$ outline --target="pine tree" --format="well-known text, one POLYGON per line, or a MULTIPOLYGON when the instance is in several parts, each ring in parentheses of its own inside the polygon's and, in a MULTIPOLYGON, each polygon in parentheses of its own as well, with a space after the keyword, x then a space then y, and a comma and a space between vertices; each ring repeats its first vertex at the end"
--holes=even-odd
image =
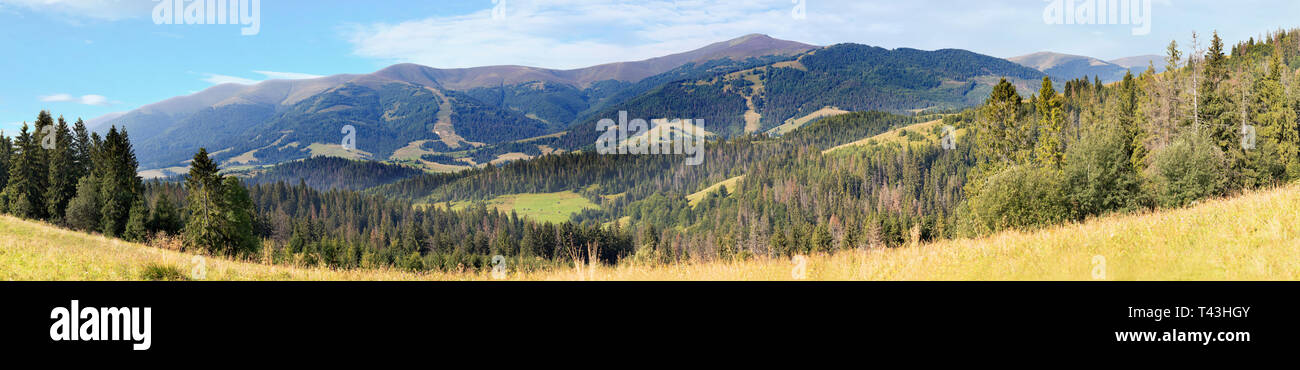
POLYGON ((48 186, 44 195, 49 217, 57 223, 63 223, 65 211, 68 203, 76 194, 77 183, 80 177, 73 146, 73 137, 65 120, 59 116, 57 127, 54 132, 55 136, 55 146, 49 153, 48 186))

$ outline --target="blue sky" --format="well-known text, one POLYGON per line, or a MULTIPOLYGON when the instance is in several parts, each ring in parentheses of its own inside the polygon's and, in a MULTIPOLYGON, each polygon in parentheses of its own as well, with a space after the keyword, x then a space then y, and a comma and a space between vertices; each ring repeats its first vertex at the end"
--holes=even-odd
POLYGON ((343 73, 368 73, 397 62, 413 62, 441 68, 502 64, 573 68, 608 62, 643 59, 687 50, 750 33, 822 45, 846 42, 925 49, 960 48, 1004 58, 1045 50, 1109 59, 1142 54, 1159 54, 1172 38, 1186 45, 1193 29, 1204 34, 1216 29, 1231 43, 1274 29, 1300 26, 1300 2, 1287 0, 1190 1, 1152 0, 1151 34, 1134 36, 1130 25, 1048 25, 1044 20, 1045 0, 910 0, 637 0, 411 0, 261 0, 259 33, 245 37, 237 25, 158 25, 152 18, 156 0, 0 0, 0 121, 0 128, 9 133, 44 108, 73 120, 129 110, 170 97, 189 94, 223 82, 251 83, 272 78, 298 78, 343 73))

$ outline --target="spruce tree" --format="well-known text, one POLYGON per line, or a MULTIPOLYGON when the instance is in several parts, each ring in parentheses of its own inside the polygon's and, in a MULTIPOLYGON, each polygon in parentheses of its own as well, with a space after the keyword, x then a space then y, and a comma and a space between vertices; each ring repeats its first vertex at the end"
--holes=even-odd
POLYGON ((9 175, 9 180, 4 192, 9 204, 8 209, 11 214, 23 218, 37 218, 45 209, 33 203, 43 198, 41 187, 43 181, 37 181, 45 178, 37 163, 38 159, 36 155, 39 150, 39 145, 30 132, 28 125, 24 124, 16 138, 18 151, 13 157, 9 175))
POLYGON ((1033 135, 1019 125, 1019 108, 1022 98, 1018 95, 1014 86, 1004 78, 994 88, 981 111, 981 117, 977 125, 977 147, 983 157, 990 161, 998 163, 1023 163, 1032 147, 1030 141, 1033 135))
POLYGON ((151 232, 161 232, 170 235, 177 235, 183 226, 182 220, 176 207, 170 196, 165 192, 160 192, 156 198, 149 219, 149 227, 151 232))
POLYGON ((210 158, 205 148, 200 148, 193 158, 185 183, 188 195, 186 204, 189 216, 183 231, 183 244, 187 248, 214 252, 224 247, 223 232, 226 228, 223 200, 223 178, 217 166, 210 158))
POLYGON ((770 241, 770 248, 772 252, 779 256, 785 256, 789 255, 788 243, 786 239, 785 234, 782 228, 777 227, 770 241))
POLYGON ((1300 171, 1300 166, 1297 162, 1298 153, 1297 144, 1297 114, 1282 82, 1282 71, 1284 67, 1280 55, 1275 53, 1270 62, 1268 73, 1254 83, 1252 94, 1253 98, 1251 111, 1256 112, 1255 123, 1259 125, 1257 129, 1257 139, 1260 143, 1259 147, 1273 153, 1263 153, 1264 158, 1255 158, 1256 164, 1252 167, 1268 167, 1270 162, 1280 168, 1256 168, 1270 174, 1276 179, 1300 171))
POLYGON ((1057 94, 1049 77, 1044 77, 1038 94, 1037 104, 1039 135, 1035 152, 1038 163, 1049 168, 1059 169, 1064 156, 1064 146, 1062 141, 1061 134, 1064 124, 1064 116, 1061 99, 1057 94))
POLYGON ((73 137, 65 120, 60 116, 55 132, 55 147, 49 151, 48 186, 45 190, 45 201, 49 218, 58 223, 63 223, 65 211, 68 203, 76 195, 79 172, 73 146, 73 137))
MULTIPOLYGON (((14 154, 14 150, 11 139, 3 135, 3 132, 0 132, 0 192, 7 186, 9 177, 9 172, 14 154)), ((1 204, 0 208, 4 208, 1 204)))
POLYGON ((122 234, 124 240, 136 242, 143 242, 149 237, 149 231, 147 225, 149 210, 142 198, 137 197, 130 208, 129 215, 122 234))
POLYGON ((130 216, 131 205, 140 197, 143 189, 141 180, 136 171, 138 166, 125 129, 120 131, 115 127, 111 127, 102 144, 101 160, 96 162, 100 185, 100 197, 102 202, 101 217, 101 227, 104 235, 114 237, 121 235, 130 216))
POLYGON ((825 222, 821 222, 814 229, 811 242, 812 252, 819 253, 825 253, 830 252, 833 245, 833 239, 825 222))
POLYGON ((1206 129, 1206 134, 1227 154, 1237 152, 1240 146, 1237 134, 1239 129, 1231 108, 1228 89, 1221 88, 1222 83, 1228 79, 1227 58, 1223 51, 1223 43, 1216 31, 1212 38, 1210 47, 1207 52, 1203 61, 1203 70, 1199 94, 1199 121, 1206 129))
POLYGON ((90 174, 93 168, 92 153, 93 145, 87 129, 82 119, 78 118, 73 127, 73 134, 71 147, 76 165, 75 177, 79 179, 90 174))
MULTIPOLYGON (((226 216, 228 228, 224 231, 232 249, 230 254, 241 255, 251 255, 260 250, 260 239, 258 233, 257 214, 256 208, 247 189, 238 177, 230 176, 224 179, 223 190, 224 199, 222 203, 225 207, 224 212, 226 216)), ((421 229, 420 236, 424 235, 421 229)))

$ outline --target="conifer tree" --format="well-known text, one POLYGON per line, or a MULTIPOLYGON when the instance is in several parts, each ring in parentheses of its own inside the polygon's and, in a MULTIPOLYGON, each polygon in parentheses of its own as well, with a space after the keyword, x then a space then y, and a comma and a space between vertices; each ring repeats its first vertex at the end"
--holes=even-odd
POLYGON ((227 228, 224 207, 223 177, 219 172, 219 168, 210 158, 205 148, 200 148, 193 158, 185 183, 188 195, 187 206, 189 217, 183 231, 183 243, 186 248, 213 251, 224 248, 223 231, 227 228))
POLYGON ((39 159, 37 155, 40 151, 38 140, 29 132, 28 127, 25 123, 16 138, 18 151, 13 157, 9 175, 9 180, 4 192, 9 203, 9 212, 17 217, 26 218, 39 218, 44 211, 40 203, 43 198, 43 181, 46 177, 42 167, 38 164, 39 159))
POLYGON ((130 216, 130 207, 142 194, 142 182, 137 173, 137 163, 125 129, 119 131, 116 127, 111 127, 104 140, 99 160, 96 165, 100 183, 100 198, 103 203, 101 211, 101 230, 104 235, 114 237, 121 235, 130 216))
POLYGON ((65 211, 68 203, 76 195, 79 172, 73 146, 73 137, 65 120, 59 116, 57 127, 54 131, 54 148, 49 151, 48 184, 44 195, 49 218, 57 223, 63 223, 65 211))
POLYGON ((1026 159, 1028 150, 1031 146, 1031 135, 1019 125, 1019 107, 1021 100, 1021 96, 1017 94, 1015 87, 1004 78, 994 87, 981 112, 981 118, 978 122, 977 145, 984 157, 991 161, 1009 163, 1019 163, 1026 159))
POLYGON ((1213 35, 1210 46, 1202 62, 1203 66, 1202 78, 1200 82, 1199 121, 1207 129, 1206 133, 1226 153, 1239 152, 1239 143, 1237 137, 1238 127, 1235 123, 1233 112, 1230 106, 1229 92, 1221 88, 1222 83, 1228 79, 1227 58, 1223 51, 1223 42, 1216 31, 1213 35))
MULTIPOLYGON (((12 142, 10 138, 3 135, 3 132, 0 132, 0 192, 7 186, 9 177, 9 172, 14 154, 14 150, 12 142)), ((2 204, 0 204, 0 208, 4 208, 2 204)))
POLYGON ((82 119, 78 118, 73 127, 73 134, 71 147, 76 165, 75 170, 76 178, 79 179, 90 174, 93 168, 92 151, 94 143, 92 142, 87 129, 82 119))
POLYGON ((1039 118, 1038 122, 1039 130, 1039 135, 1035 152, 1038 164, 1058 170, 1064 157, 1064 148, 1061 137, 1061 132, 1064 125, 1064 116, 1061 99, 1057 94, 1049 77, 1044 77, 1039 91, 1037 95, 1036 107, 1039 118))
POLYGON ((151 232, 161 232, 170 235, 177 235, 183 226, 180 215, 174 203, 166 192, 161 192, 157 196, 149 218, 149 228, 151 232))
POLYGON ((146 240, 149 234, 147 223, 148 219, 149 210, 142 198, 137 197, 130 208, 129 215, 122 234, 124 240, 136 242, 142 242, 146 240))

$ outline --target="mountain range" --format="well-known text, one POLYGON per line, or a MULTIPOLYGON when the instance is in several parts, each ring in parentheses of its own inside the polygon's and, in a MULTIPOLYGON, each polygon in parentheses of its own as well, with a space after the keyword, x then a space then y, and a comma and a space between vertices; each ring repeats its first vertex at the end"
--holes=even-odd
POLYGON ((1158 73, 1164 70, 1164 57, 1156 55, 1145 55, 1121 58, 1109 61, 1105 61, 1095 58, 1083 56, 1049 52, 1044 51, 1016 57, 1008 58, 1012 62, 1041 71, 1052 77, 1054 81, 1063 81, 1081 78, 1099 78, 1106 83, 1122 80, 1124 75, 1131 71, 1135 76, 1143 72, 1152 64, 1158 73))
POLYGON ((409 164, 434 172, 447 172, 563 151, 580 150, 594 143, 596 121, 627 111, 634 119, 704 118, 707 131, 723 137, 762 132, 779 133, 821 117, 849 111, 875 110, 902 113, 959 108, 982 102, 999 78, 1007 78, 1021 88, 1030 90, 1042 76, 1099 75, 1108 80, 1141 63, 1143 56, 1110 62, 1061 54, 1039 53, 1007 60, 958 49, 928 51, 904 48, 891 49, 855 44, 818 46, 753 34, 686 52, 639 61, 614 63, 567 70, 512 66, 441 69, 413 64, 397 64, 369 74, 343 74, 311 79, 266 81, 252 85, 221 84, 194 94, 165 100, 128 112, 106 115, 87 122, 91 129, 102 132, 110 125, 128 128, 146 178, 183 174, 194 151, 203 146, 228 170, 248 170, 313 156, 334 156, 409 164), (355 135, 355 148, 341 145, 348 126, 355 135))

